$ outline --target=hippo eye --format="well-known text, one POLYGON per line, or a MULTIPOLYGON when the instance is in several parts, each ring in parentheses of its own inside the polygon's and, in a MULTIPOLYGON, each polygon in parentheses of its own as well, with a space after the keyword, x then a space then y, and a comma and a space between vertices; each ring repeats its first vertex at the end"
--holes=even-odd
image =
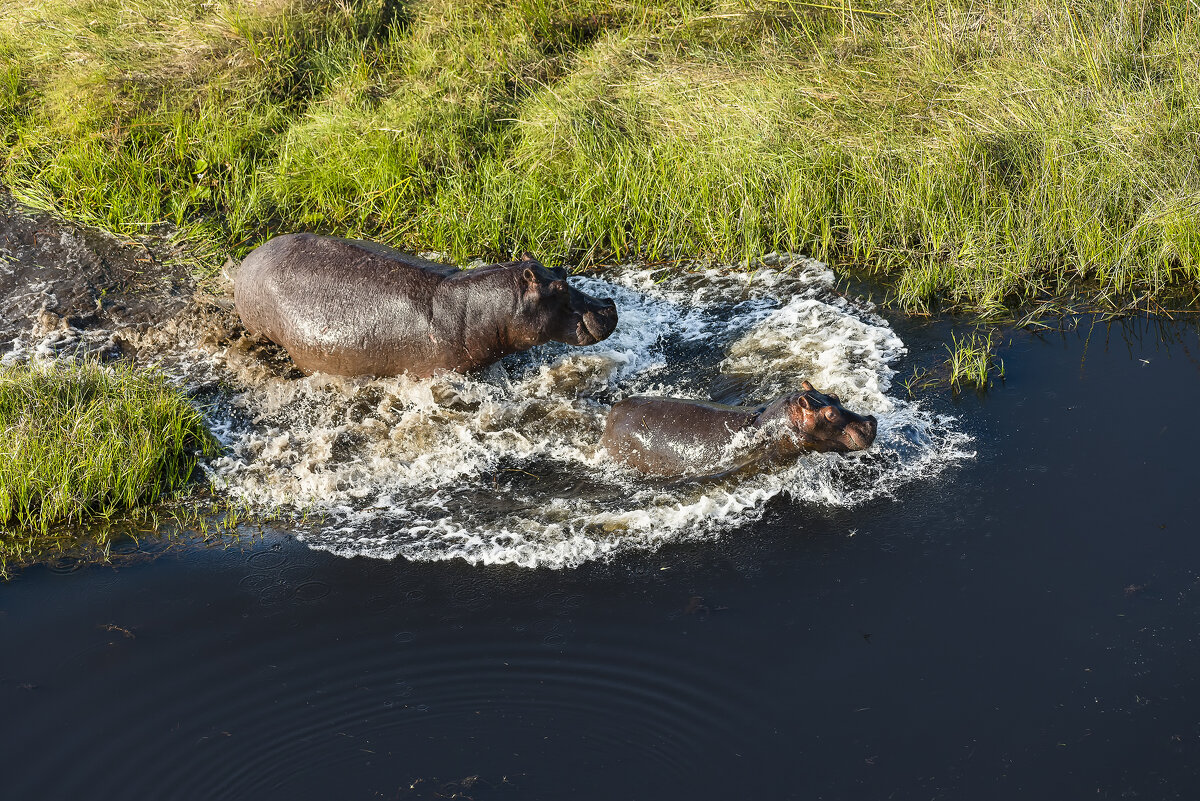
POLYGON ((834 407, 830 406, 825 406, 823 412, 824 416, 828 419, 832 421, 837 419, 839 415, 837 411, 834 407))
POLYGON ((568 288, 566 280, 554 280, 549 283, 549 287, 552 291, 559 292, 565 292, 568 288))

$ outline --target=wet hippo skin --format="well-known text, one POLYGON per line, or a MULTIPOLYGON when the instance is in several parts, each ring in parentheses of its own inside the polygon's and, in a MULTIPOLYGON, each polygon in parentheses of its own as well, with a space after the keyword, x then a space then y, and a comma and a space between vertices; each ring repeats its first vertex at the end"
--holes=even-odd
POLYGON ((617 325, 617 312, 613 301, 594 297, 568 286, 566 270, 547 268, 527 253, 518 261, 465 270, 439 264, 374 243, 307 234, 289 234, 272 239, 248 254, 234 277, 235 307, 246 329, 284 347, 300 370, 351 376, 409 374, 421 378, 442 370, 467 371, 482 368, 509 354, 553 340, 575 345, 589 345, 606 338, 617 325))
POLYGON ((664 476, 692 476, 738 468, 752 462, 789 459, 807 451, 846 452, 867 449, 875 439, 878 421, 872 416, 860 416, 842 406, 837 395, 819 393, 805 380, 802 392, 786 395, 765 406, 743 407, 675 398, 635 396, 616 403, 608 415, 602 443, 613 459, 646 473, 664 476), (745 447, 737 454, 732 447, 740 437, 745 447))

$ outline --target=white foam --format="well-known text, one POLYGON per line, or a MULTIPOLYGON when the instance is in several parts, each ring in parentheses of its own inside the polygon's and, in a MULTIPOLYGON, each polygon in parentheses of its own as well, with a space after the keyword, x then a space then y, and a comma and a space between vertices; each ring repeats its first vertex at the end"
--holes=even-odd
POLYGON ((758 272, 713 269, 673 276, 629 267, 609 278, 573 278, 578 289, 616 300, 620 324, 605 341, 581 349, 553 343, 510 358, 479 375, 448 374, 425 380, 283 377, 234 347, 207 352, 185 346, 164 357, 164 367, 192 384, 226 386, 209 416, 226 452, 202 465, 217 489, 256 509, 320 516, 322 523, 298 535, 312 546, 339 554, 426 560, 460 558, 478 564, 566 567, 631 549, 652 549, 668 541, 710 538, 759 518, 768 500, 782 496, 797 504, 856 505, 970 456, 968 437, 914 403, 889 395, 894 363, 905 345, 868 304, 846 300, 833 291, 833 273, 822 263, 776 256, 758 272), (870 451, 843 456, 812 453, 779 469, 715 481, 672 484, 643 478, 614 464, 599 446, 607 409, 616 399, 636 393, 706 398, 714 382, 732 382, 748 402, 764 402, 797 388, 802 379, 841 395, 848 408, 879 417, 878 437, 870 451))
POLYGON ((324 514, 324 525, 302 536, 310 545, 340 554, 419 559, 461 558, 479 564, 566 567, 632 548, 651 549, 666 541, 710 537, 760 517, 767 500, 783 495, 795 503, 855 505, 969 455, 968 437, 909 402, 887 395, 893 373, 889 366, 905 349, 899 338, 869 306, 844 300, 834 292, 832 271, 813 261, 780 259, 781 265, 754 272, 711 270, 666 279, 648 270, 625 270, 611 279, 573 278, 582 290, 616 300, 621 318, 617 328, 607 340, 584 349, 548 344, 475 376, 449 375, 428 379, 269 378, 237 387, 231 403, 246 416, 221 420, 227 453, 205 467, 217 488, 253 506, 293 508, 324 514), (809 379, 821 389, 839 393, 848 407, 880 418, 878 441, 867 454, 805 456, 781 469, 717 482, 672 485, 643 478, 613 464, 598 445, 608 404, 624 395, 646 392, 705 398, 705 386, 721 375, 738 378, 752 401, 769 400, 809 379))

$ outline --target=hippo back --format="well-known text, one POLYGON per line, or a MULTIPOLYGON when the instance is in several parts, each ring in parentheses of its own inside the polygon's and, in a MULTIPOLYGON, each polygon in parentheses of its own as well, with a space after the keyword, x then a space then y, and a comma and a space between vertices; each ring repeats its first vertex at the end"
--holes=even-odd
POLYGON ((616 460, 643 472, 660 475, 684 475, 713 469, 729 456, 728 449, 736 434, 752 428, 758 410, 700 401, 665 397, 634 396, 614 404, 607 418, 602 444, 616 460))
POLYGON ((433 321, 438 284, 463 272, 374 243, 295 233, 274 238, 247 255, 234 279, 235 306, 247 330, 286 347, 296 365, 306 372, 389 375, 409 369, 421 373, 458 366, 458 343, 446 343, 433 321))

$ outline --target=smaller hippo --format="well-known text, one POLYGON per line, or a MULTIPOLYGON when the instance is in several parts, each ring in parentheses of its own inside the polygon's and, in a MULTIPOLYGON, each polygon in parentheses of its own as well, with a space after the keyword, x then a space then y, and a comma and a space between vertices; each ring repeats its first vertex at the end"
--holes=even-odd
POLYGON ((663 476, 696 476, 724 474, 763 460, 784 460, 808 451, 843 453, 868 449, 875 439, 878 424, 874 416, 860 416, 843 407, 837 395, 820 393, 807 381, 802 382, 802 392, 786 395, 767 405, 750 408, 675 398, 635 396, 616 403, 609 413, 602 443, 612 458, 641 472, 663 476))

